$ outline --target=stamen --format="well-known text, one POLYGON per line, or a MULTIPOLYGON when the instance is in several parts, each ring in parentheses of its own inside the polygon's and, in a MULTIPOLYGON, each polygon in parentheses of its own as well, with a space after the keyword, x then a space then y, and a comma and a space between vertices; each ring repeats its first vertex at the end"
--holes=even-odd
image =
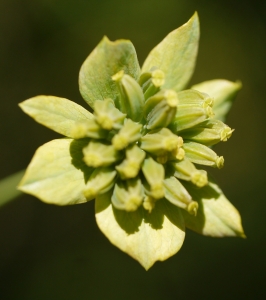
POLYGON ((223 129, 220 135, 221 137, 221 141, 225 142, 226 141, 230 138, 234 130, 234 129, 229 128, 231 127, 227 127, 223 129))
POLYGON ((195 201, 193 201, 188 205, 187 210, 191 215, 196 216, 197 214, 198 207, 198 203, 195 201))

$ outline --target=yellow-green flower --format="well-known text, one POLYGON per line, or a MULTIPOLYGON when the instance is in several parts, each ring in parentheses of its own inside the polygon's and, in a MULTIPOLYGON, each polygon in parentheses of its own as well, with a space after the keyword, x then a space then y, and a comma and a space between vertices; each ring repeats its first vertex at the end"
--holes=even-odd
POLYGON ((241 84, 222 80, 212 80, 194 86, 190 89, 184 89, 193 73, 197 52, 199 36, 199 23, 197 13, 188 22, 172 32, 158 45, 151 51, 140 70, 135 50, 131 42, 126 40, 110 41, 105 37, 87 58, 80 70, 79 85, 82 96, 92 109, 93 113, 66 99, 52 96, 38 96, 20 103, 22 110, 40 123, 67 137, 54 140, 40 147, 36 152, 19 186, 22 191, 33 195, 47 203, 62 205, 82 203, 96 199, 96 220, 99 227, 111 242, 140 262, 147 270, 158 260, 164 260, 177 252, 182 245, 185 235, 185 226, 204 235, 220 237, 225 236, 244 236, 239 213, 226 198, 220 189, 208 176, 206 170, 200 169, 200 165, 221 168, 225 160, 210 147, 221 141, 227 141, 234 131, 223 123, 225 117, 241 84))

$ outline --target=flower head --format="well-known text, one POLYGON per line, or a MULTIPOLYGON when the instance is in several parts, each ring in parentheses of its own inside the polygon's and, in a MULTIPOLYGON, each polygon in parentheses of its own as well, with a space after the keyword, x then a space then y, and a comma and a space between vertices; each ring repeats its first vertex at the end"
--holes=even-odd
POLYGON ((93 110, 93 114, 67 99, 50 96, 38 96, 20 103, 21 108, 38 122, 66 136, 68 138, 51 141, 38 149, 23 178, 19 188, 23 191, 34 195, 46 202, 59 205, 76 204, 96 199, 96 219, 100 228, 110 241, 136 259, 147 269, 157 260, 164 260, 178 251, 182 245, 185 234, 185 226, 205 235, 216 236, 244 236, 239 215, 235 208, 230 204, 216 184, 210 179, 205 169, 201 169, 201 165, 222 169, 224 162, 223 156, 218 156, 210 146, 222 141, 226 141, 231 137, 233 130, 222 122, 236 93, 240 89, 240 84, 222 80, 208 81, 188 89, 184 89, 193 72, 196 58, 199 35, 199 26, 197 13, 187 23, 172 32, 157 46, 152 50, 140 71, 135 50, 131 42, 124 40, 111 42, 105 37, 86 60, 82 66, 79 79, 80 91, 83 97, 93 110))

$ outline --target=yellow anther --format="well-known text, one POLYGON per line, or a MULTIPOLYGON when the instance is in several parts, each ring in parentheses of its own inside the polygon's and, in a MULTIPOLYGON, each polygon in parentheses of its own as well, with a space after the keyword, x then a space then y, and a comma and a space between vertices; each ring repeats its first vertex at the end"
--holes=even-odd
POLYGON ((191 215, 196 216, 197 214, 198 207, 198 203, 195 201, 193 201, 188 205, 187 210, 191 215))
POLYGON ((179 160, 183 160, 185 156, 185 152, 183 148, 178 148, 178 150, 175 155, 175 158, 179 160))
POLYGON ((148 210, 149 212, 150 214, 152 210, 155 206, 156 199, 155 199, 150 196, 145 196, 143 204, 144 209, 148 210))
POLYGON ((201 187, 205 186, 208 183, 207 172, 203 170, 201 170, 203 171, 197 170, 191 174, 191 178, 192 184, 193 182, 196 186, 201 187))
POLYGON ((218 157, 217 157, 216 161, 216 165, 218 169, 221 169, 224 165, 224 157, 222 156, 218 157))
POLYGON ((163 144, 164 150, 165 150, 170 152, 176 150, 178 147, 178 143, 176 138, 170 136, 166 138, 165 139, 163 144))
POLYGON ((113 137, 112 142, 113 145, 116 150, 121 150, 127 147, 128 146, 128 142, 129 142, 126 136, 123 135, 118 133, 119 134, 117 134, 113 137))
POLYGON ((98 117, 97 116, 97 121, 101 126, 103 128, 107 130, 111 130, 113 128, 114 124, 113 120, 107 115, 104 114, 102 115, 98 117))
POLYGON ((102 159, 100 155, 96 153, 89 153, 85 155, 84 158, 85 163, 89 166, 96 168, 102 165, 102 159))
POLYGON ((165 95, 166 101, 169 106, 173 108, 176 107, 177 107, 178 103, 178 99, 177 94, 174 90, 167 90, 165 93, 165 95))
POLYGON ((156 70, 152 72, 152 83, 153 83, 155 87, 161 87, 165 82, 165 76, 164 72, 158 69, 156 69, 156 70))
POLYGON ((214 103, 214 99, 209 97, 205 99, 202 106, 205 108, 207 108, 209 105, 209 107, 213 107, 214 103))
POLYGON ((222 130, 221 135, 221 141, 227 141, 231 136, 234 130, 233 128, 233 131, 230 127, 226 127, 222 130))
POLYGON ((151 184, 150 190, 151 196, 155 199, 160 199, 164 197, 164 188, 162 183, 156 183, 152 185, 151 184))

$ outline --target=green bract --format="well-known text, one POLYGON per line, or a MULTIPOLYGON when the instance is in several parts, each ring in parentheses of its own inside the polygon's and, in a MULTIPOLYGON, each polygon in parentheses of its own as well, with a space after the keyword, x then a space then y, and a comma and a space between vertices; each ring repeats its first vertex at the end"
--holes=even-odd
POLYGON ((87 58, 80 70, 79 81, 80 92, 85 100, 93 110, 93 114, 67 99, 50 96, 38 96, 25 101, 20 104, 21 109, 40 123, 67 137, 49 142, 37 150, 19 186, 20 190, 33 195, 45 202, 60 205, 76 204, 96 199, 96 219, 98 226, 111 242, 140 262, 145 269, 149 268, 158 260, 164 260, 177 252, 182 245, 185 235, 185 226, 204 235, 220 237, 225 236, 244 236, 239 214, 215 183, 209 179, 206 171, 200 169, 200 165, 221 168, 225 160, 209 147, 221 141, 227 141, 234 130, 222 123, 241 84, 222 80, 209 81, 196 85, 191 89, 184 90, 194 70, 199 38, 199 23, 197 13, 187 23, 170 33, 148 56, 141 71, 134 47, 130 41, 122 40, 111 42, 105 37, 87 58))

